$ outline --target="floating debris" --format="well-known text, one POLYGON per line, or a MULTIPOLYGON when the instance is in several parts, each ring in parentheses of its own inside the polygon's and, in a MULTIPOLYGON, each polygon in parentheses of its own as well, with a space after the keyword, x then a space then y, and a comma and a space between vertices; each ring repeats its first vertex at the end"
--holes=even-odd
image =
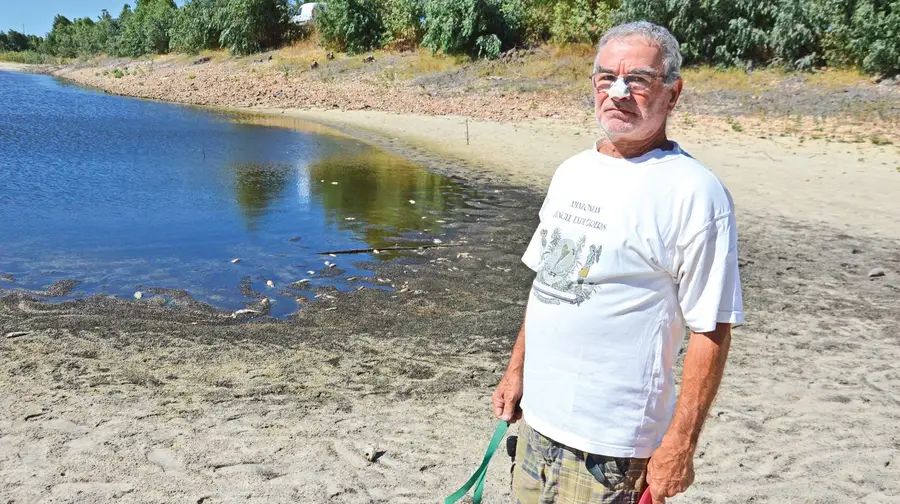
POLYGON ((134 294, 134 298, 140 300, 143 296, 142 292, 140 291, 136 291, 134 294))
POLYGON ((416 201, 411 199, 409 201, 410 204, 416 204, 416 201))
POLYGON ((380 254, 380 251, 377 249, 373 249, 372 252, 377 255, 378 254, 380 254))
POLYGON ((250 314, 258 314, 262 313, 258 310, 248 309, 240 309, 232 313, 231 317, 233 318, 237 318, 238 316, 250 314))
POLYGON ((239 263, 242 260, 239 258, 235 258, 230 261, 233 264, 239 263))
POLYGON ((354 221, 357 219, 354 217, 347 217, 343 220, 350 221, 354 221))
POLYGON ((266 283, 267 287, 272 288, 276 287, 275 286, 274 282, 271 280, 267 280, 266 283))
POLYGON ((326 260, 325 262, 324 260, 324 265, 330 267, 332 263, 331 262, 326 260))
POLYGON ((339 182, 335 181, 333 181, 332 180, 331 185, 339 185, 339 182))
POLYGON ((327 254, 331 257, 337 257, 337 255, 333 253, 329 253, 331 254, 327 254))
POLYGON ((442 242, 443 241, 439 239, 435 239, 432 241, 436 244, 441 244, 442 242))
POLYGON ((307 274, 311 275, 315 275, 315 271, 310 270, 306 272, 308 273, 307 274))

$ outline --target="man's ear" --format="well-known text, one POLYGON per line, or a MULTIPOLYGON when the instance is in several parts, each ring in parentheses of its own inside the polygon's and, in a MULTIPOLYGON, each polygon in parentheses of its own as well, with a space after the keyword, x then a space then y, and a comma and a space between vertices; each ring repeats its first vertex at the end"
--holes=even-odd
POLYGON ((670 95, 668 105, 667 103, 668 112, 672 112, 680 98, 683 88, 683 81, 680 77, 671 85, 670 90, 671 94, 670 95))

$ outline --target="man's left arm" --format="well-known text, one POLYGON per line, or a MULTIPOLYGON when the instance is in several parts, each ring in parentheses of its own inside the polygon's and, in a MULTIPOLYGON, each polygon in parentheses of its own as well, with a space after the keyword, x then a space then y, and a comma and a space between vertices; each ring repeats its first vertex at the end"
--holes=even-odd
POLYGON ((654 504, 662 504, 666 498, 685 491, 694 481, 693 459, 704 422, 721 382, 730 345, 731 333, 731 323, 719 323, 713 331, 702 333, 691 332, 683 367, 681 391, 676 406, 673 418, 660 446, 653 454, 649 464, 647 478, 654 504))

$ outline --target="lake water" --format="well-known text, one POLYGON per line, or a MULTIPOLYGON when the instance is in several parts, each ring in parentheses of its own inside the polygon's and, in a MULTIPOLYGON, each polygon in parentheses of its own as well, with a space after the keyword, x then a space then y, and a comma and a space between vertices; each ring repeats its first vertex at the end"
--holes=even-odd
POLYGON ((447 230, 441 212, 474 196, 465 186, 353 139, 322 132, 300 122, 295 129, 271 126, 286 122, 113 96, 67 84, 49 76, 0 72, 0 288, 38 291, 63 278, 79 281, 75 290, 55 299, 98 294, 132 297, 136 291, 153 287, 183 289, 197 299, 225 309, 238 309, 264 295, 273 301, 272 316, 283 316, 297 310, 296 294, 282 290, 287 284, 309 277, 312 286, 334 285, 340 289, 355 289, 358 284, 347 278, 372 275, 353 263, 392 259, 391 254, 361 254, 330 257, 319 253, 331 250, 383 248, 410 237, 427 243, 447 230), (323 263, 327 260, 339 265, 330 271, 323 263))

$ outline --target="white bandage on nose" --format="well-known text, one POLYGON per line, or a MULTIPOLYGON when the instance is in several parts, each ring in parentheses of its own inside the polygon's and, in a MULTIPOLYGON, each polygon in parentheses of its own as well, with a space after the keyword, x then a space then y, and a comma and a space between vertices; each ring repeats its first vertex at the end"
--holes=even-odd
POLYGON ((629 97, 631 95, 630 90, 623 79, 620 76, 607 91, 607 95, 611 98, 617 99, 629 97))

